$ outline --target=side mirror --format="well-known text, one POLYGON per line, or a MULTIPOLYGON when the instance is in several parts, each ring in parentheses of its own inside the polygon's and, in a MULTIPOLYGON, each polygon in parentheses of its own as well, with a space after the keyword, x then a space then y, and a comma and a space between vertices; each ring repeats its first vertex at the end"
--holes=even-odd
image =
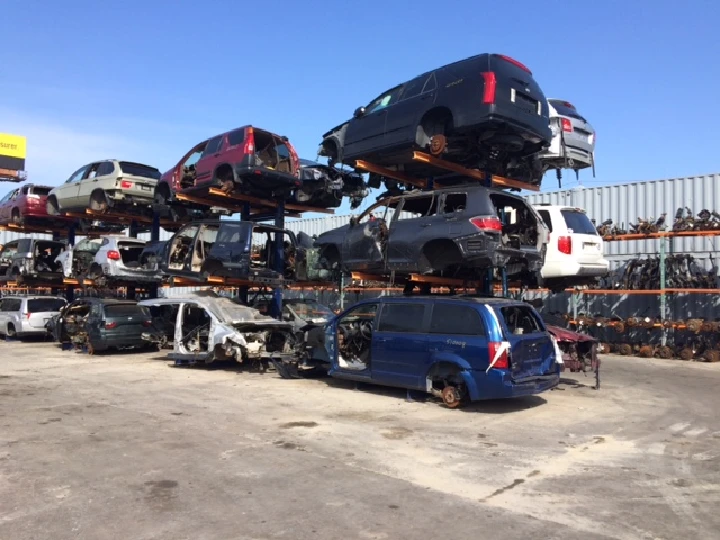
POLYGON ((365 107, 358 107, 354 112, 353 114, 354 118, 359 118, 364 115, 366 111, 365 107))

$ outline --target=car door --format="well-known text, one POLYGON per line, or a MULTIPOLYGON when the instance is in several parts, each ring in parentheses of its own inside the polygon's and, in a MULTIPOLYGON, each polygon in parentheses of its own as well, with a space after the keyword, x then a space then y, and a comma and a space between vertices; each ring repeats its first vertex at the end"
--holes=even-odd
POLYGON ((62 185, 55 188, 52 191, 58 202, 58 208, 63 211, 75 209, 74 203, 78 198, 79 188, 80 190, 79 184, 92 164, 88 164, 75 171, 62 185))
POLYGON ((15 189, 4 196, 0 201, 0 219, 4 224, 10 220, 11 214, 12 205, 11 201, 18 191, 19 190, 15 189))
POLYGON ((341 253, 343 264, 348 270, 367 270, 384 267, 384 242, 382 238, 383 230, 387 225, 387 205, 379 205, 360 216, 359 222, 349 226, 343 239, 341 253), (380 217, 375 216, 380 213, 380 217))
POLYGON ((95 190, 100 189, 104 190, 110 187, 115 187, 114 176, 115 166, 113 161, 104 161, 91 164, 84 178, 80 181, 77 199, 75 205, 79 208, 89 208, 91 195, 95 190))
POLYGON ((360 159, 367 154, 374 151, 381 150, 384 146, 386 120, 389 108, 393 106, 399 95, 402 87, 398 86, 384 93, 375 99, 362 111, 358 109, 353 119, 349 123, 345 133, 343 154, 346 158, 355 159, 360 159))
POLYGON ((17 253, 18 249, 19 241, 12 241, 4 245, 2 250, 0 253, 0 276, 7 274, 12 264, 13 256, 17 253))
POLYGON ((374 382, 411 389, 425 389, 425 376, 430 357, 429 337, 426 331, 427 325, 428 303, 415 300, 406 302, 386 302, 382 306, 376 327, 373 333, 371 356, 371 377, 374 382))
POLYGON ((425 232, 434 222, 438 195, 431 193, 424 196, 414 196, 405 198, 395 210, 390 224, 387 251, 387 265, 389 269, 394 270, 412 271, 420 268, 425 232))
POLYGON ((196 171, 196 181, 195 186, 210 182, 213 178, 215 169, 219 163, 219 159, 221 155, 221 150, 224 138, 224 134, 210 139, 195 165, 196 171))
POLYGON ((397 102, 387 110, 385 129, 384 147, 390 147, 414 143, 416 138, 417 126, 424 112, 430 108, 435 100, 437 87, 435 72, 422 75, 405 84, 402 89, 397 102))

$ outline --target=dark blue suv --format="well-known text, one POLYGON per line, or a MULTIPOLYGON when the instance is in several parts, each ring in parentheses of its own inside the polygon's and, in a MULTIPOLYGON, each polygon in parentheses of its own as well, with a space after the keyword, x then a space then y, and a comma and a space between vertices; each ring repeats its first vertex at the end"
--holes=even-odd
POLYGON ((556 361, 555 346, 540 317, 531 305, 519 301, 497 298, 462 296, 402 296, 398 297, 381 297, 356 304, 335 318, 325 329, 325 344, 331 366, 330 375, 339 378, 423 391, 442 398, 447 407, 455 408, 466 402, 537 394, 555 387, 559 381, 560 366, 556 361))

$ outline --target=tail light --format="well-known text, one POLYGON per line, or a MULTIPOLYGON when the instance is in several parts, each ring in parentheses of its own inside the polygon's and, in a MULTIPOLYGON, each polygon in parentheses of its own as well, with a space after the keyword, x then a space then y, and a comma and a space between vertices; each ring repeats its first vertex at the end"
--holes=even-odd
POLYGON ((504 55, 498 55, 501 59, 507 62, 512 64, 521 69, 532 75, 532 73, 525 65, 518 61, 508 56, 504 55))
POLYGON ((119 252, 115 250, 112 250, 108 251, 107 256, 108 260, 114 260, 116 261, 121 259, 121 256, 119 252))
POLYGON ((565 132, 572 132, 573 130, 572 125, 570 120, 566 118, 561 118, 561 122, 562 130, 565 132))
POLYGON ((495 217, 474 217, 469 220, 475 227, 484 232, 495 232, 502 233, 502 223, 499 218, 495 217))
POLYGON ((560 253, 571 255, 572 253, 572 240, 571 236, 558 236, 558 249, 560 253))
POLYGON ((567 108, 574 110, 576 110, 575 106, 570 103, 566 101, 562 104, 567 108))
POLYGON ((483 72, 482 75, 484 80, 484 84, 483 103, 487 105, 494 104, 496 95, 496 77, 494 72, 483 72))
POLYGON ((253 155, 255 150, 254 131, 252 127, 247 127, 246 130, 244 143, 243 150, 243 155, 253 155))
POLYGON ((29 320, 32 314, 29 311, 26 315, 26 318, 29 320))
POLYGON ((152 321, 150 320, 146 320, 142 322, 142 325, 145 327, 151 327, 152 325, 152 321))
POLYGON ((112 329, 116 327, 117 327, 118 323, 116 322, 109 322, 111 323, 106 323, 105 326, 106 329, 112 329))
POLYGON ((131 189, 133 186, 133 182, 126 180, 119 180, 119 184, 120 188, 125 189, 131 189))
POLYGON ((509 369, 509 348, 506 342, 489 342, 489 366, 496 369, 509 369))

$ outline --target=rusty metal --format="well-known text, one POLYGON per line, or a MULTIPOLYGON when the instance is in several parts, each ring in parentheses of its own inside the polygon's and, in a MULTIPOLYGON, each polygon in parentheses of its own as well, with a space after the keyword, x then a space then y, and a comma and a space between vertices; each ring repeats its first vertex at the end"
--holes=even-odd
POLYGON ((681 350, 679 354, 680 359, 684 361, 689 361, 693 359, 695 355, 695 351, 691 348, 686 347, 681 350))
POLYGON ((454 409, 460 407, 462 401, 460 393, 458 389, 454 386, 445 386, 442 391, 442 398, 445 405, 449 408, 454 409))
POLYGON ((639 348, 639 349, 637 353, 638 356, 642 358, 650 358, 654 356, 655 352, 654 347, 650 345, 644 345, 639 348))
POLYGON ((626 321, 627 326, 631 328, 632 328, 639 325, 641 321, 641 319, 637 317, 629 317, 626 321))
POLYGON ((712 332, 713 330, 713 326, 712 322, 708 321, 704 321, 701 325, 701 332, 706 333, 712 332))
POLYGON ((632 348, 630 344, 625 343, 621 343, 618 347, 618 353, 625 356, 628 356, 632 354, 632 348))
POLYGON ((659 346, 656 351, 656 355, 658 358, 665 359, 669 359, 673 358, 674 354, 672 348, 668 346, 659 346))
POLYGON ((686 324, 687 330, 694 333, 699 333, 702 327, 703 321, 702 319, 689 319, 686 324))
POLYGON ((671 320, 666 320, 662 322, 662 326, 667 329, 671 328, 674 326, 674 322, 671 320))
POLYGON ((625 331, 625 324, 621 321, 614 321, 609 325, 615 332, 620 333, 624 333, 625 331))
POLYGON ((597 352, 603 354, 608 354, 612 353, 612 344, 607 342, 600 342, 598 345, 597 352))
POLYGON ((709 349, 704 351, 702 355, 702 359, 706 362, 720 362, 720 351, 715 349, 709 349))
POLYGON ((447 145, 447 137, 443 134, 436 134, 431 137, 430 144, 430 154, 436 157, 441 155, 444 151, 447 145))

